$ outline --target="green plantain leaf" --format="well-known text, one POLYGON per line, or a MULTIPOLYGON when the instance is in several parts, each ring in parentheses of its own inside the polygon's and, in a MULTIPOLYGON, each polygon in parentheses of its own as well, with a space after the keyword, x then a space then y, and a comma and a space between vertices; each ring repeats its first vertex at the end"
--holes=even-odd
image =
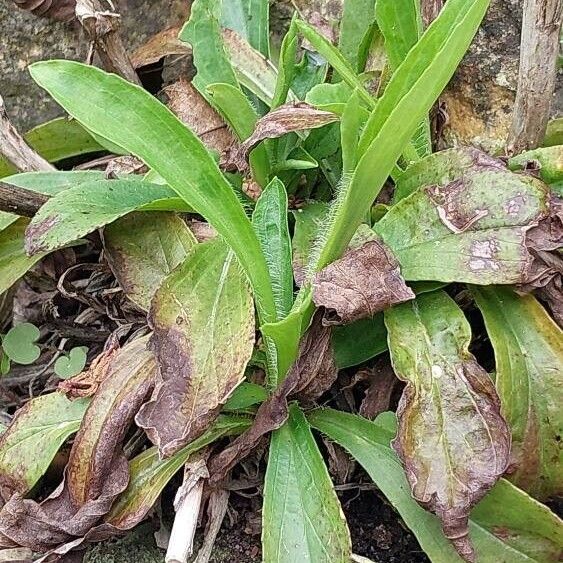
POLYGON ((278 318, 283 319, 289 312, 293 304, 293 277, 291 244, 288 227, 287 193, 283 184, 278 178, 274 178, 261 194, 255 206, 252 221, 268 265, 277 312, 278 318))
POLYGON ((455 302, 443 290, 419 295, 415 300, 384 311, 393 368, 397 376, 407 383, 398 408, 399 430, 394 446, 402 461, 415 498, 424 506, 436 513, 442 521, 443 530, 461 555, 471 562, 473 550, 467 535, 469 511, 487 492, 507 469, 511 444, 509 430, 500 413, 500 402, 490 377, 468 351, 471 335, 470 325, 455 302))
POLYGON ((532 170, 539 169, 539 174, 542 180, 549 184, 563 183, 563 145, 557 145, 548 147, 531 150, 516 156, 509 159, 508 166, 511 170, 527 169, 531 168, 532 170))
MULTIPOLYGON (((420 8, 420 0, 378 0, 376 4, 376 13, 377 23, 385 40, 385 48, 391 69, 395 71, 405 59, 409 51, 417 42, 422 34, 423 29, 420 8)), ((414 152, 405 151, 407 160, 411 157, 415 161, 430 154, 432 147, 430 135, 430 126, 428 117, 426 117, 419 126, 413 137, 414 152)))
POLYGON ((5 500, 15 491, 25 495, 32 489, 47 470, 59 449, 68 437, 77 431, 89 402, 87 399, 71 401, 61 392, 53 392, 33 399, 20 408, 9 427, 0 437, 0 481, 1 493, 5 500))
POLYGON ((298 43, 297 28, 294 17, 287 32, 282 41, 279 58, 277 80, 272 102, 271 109, 273 110, 285 103, 286 103, 290 90, 291 84, 296 75, 297 69, 296 59, 298 43))
POLYGON ((319 562, 349 563, 351 559, 351 540, 344 516, 324 462, 305 417, 296 405, 290 405, 290 417, 283 427, 273 433, 271 441, 265 482, 263 516, 263 559, 269 563, 319 562))
MULTIPOLYGON (((27 143, 49 162, 57 162, 64 159, 84 154, 106 150, 76 121, 61 117, 39 125, 26 133, 24 137, 27 143)), ((0 154, 0 179, 15 172, 15 168, 0 154)))
POLYGON ((362 72, 365 66, 369 48, 377 28, 375 24, 375 12, 376 0, 344 0, 342 19, 340 25, 340 29, 338 49, 356 72, 362 72))
POLYGON ((548 206, 548 194, 545 184, 533 178, 512 173, 497 165, 480 167, 470 173, 466 173, 445 185, 430 184, 419 189, 393 206, 374 228, 395 254, 401 265, 401 272, 405 279, 414 281, 431 280, 446 282, 458 281, 481 285, 522 283, 532 262, 526 239, 526 231, 545 217, 548 206))
POLYGON ((499 287, 475 287, 471 290, 484 316, 487 332, 495 350, 496 368, 496 387, 501 400, 502 411, 512 430, 512 453, 515 470, 510 476, 511 481, 540 499, 554 496, 563 492, 563 476, 560 438, 563 432, 563 418, 561 407, 563 400, 561 385, 563 378, 563 333, 535 298, 529 295, 520 297, 509 288, 499 287))
POLYGON ((173 454, 207 430, 234 389, 242 382, 246 366, 251 357, 254 343, 254 310, 251 292, 246 279, 232 252, 220 239, 196 245, 183 263, 167 277, 153 299, 150 314, 150 323, 154 330, 151 343, 159 365, 161 378, 150 402, 144 405, 137 416, 137 424, 144 428, 152 442, 158 446, 161 456, 166 457, 173 454))
POLYGON ((267 58, 269 55, 269 4, 268 0, 222 0, 222 5, 221 22, 222 26, 233 30, 246 39, 251 46, 267 58))
MULTIPOLYGON (((399 513, 433 563, 453 563, 462 561, 441 531, 438 519, 420 507, 412 497, 398 457, 389 444, 396 432, 394 413, 383 413, 373 423, 359 416, 328 409, 319 409, 309 414, 308 419, 311 425, 345 448, 365 469, 378 487, 399 513)), ((502 478, 497 484, 473 510, 470 519, 470 531, 478 559, 479 563, 545 563, 557 561, 563 545, 563 522, 548 509, 502 478)))
MULTIPOLYGON (((146 208, 155 202, 159 202, 159 207, 164 203, 160 200, 168 200, 175 194, 168 187, 149 183, 134 177, 118 180, 98 180, 81 184, 77 187, 68 189, 55 196, 42 206, 33 218, 26 232, 26 248, 29 254, 55 250, 125 215, 142 207, 146 208)), ((176 207, 176 202, 173 198, 173 207, 176 207)))
POLYGON ((150 213, 132 213, 106 226, 103 232, 104 255, 121 288, 128 298, 144 310, 148 310, 152 297, 167 275, 185 260, 189 252, 197 241, 183 220, 174 213, 150 213))
POLYGON ((268 392, 264 386, 248 382, 242 382, 233 392, 223 407, 224 412, 242 410, 262 402, 268 398, 268 392))
POLYGON ((275 310, 267 266, 257 238, 235 193, 200 140, 190 131, 167 109, 147 92, 118 77, 94 68, 70 61, 49 61, 35 64, 30 67, 33 78, 52 95, 67 111, 91 130, 102 134, 140 158, 159 173, 174 190, 193 208, 211 223, 233 249, 252 283, 257 303, 263 322, 275 321, 275 310), (83 104, 86 97, 90 103, 83 104))
POLYGON ((222 437, 240 434, 250 426, 251 418, 221 415, 213 426, 200 437, 192 442, 168 459, 160 459, 157 447, 149 448, 134 458, 129 463, 129 471, 130 475, 128 487, 115 501, 110 512, 104 519, 105 523, 121 530, 129 530, 142 520, 152 508, 165 486, 187 461, 190 455, 194 453, 222 437))

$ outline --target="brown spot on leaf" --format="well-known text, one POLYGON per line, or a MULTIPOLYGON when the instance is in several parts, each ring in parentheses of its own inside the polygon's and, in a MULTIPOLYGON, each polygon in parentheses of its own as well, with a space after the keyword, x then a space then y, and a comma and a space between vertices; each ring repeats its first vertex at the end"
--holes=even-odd
POLYGON ((60 222, 60 216, 47 216, 43 221, 36 223, 31 222, 25 232, 25 250, 28 256, 32 256, 41 252, 47 249, 46 245, 42 240, 45 234, 56 225, 60 222))
POLYGON ((334 262, 316 274, 312 284, 314 301, 317 306, 326 308, 325 324, 345 324, 374 315, 391 306, 415 298, 414 294, 401 277, 399 265, 391 251, 379 240, 372 240, 346 252, 342 258, 334 262))
POLYGON ((500 270, 500 265, 495 258, 500 246, 498 242, 494 239, 481 241, 477 240, 472 242, 470 247, 471 255, 469 262, 470 269, 474 271, 485 270, 500 270))

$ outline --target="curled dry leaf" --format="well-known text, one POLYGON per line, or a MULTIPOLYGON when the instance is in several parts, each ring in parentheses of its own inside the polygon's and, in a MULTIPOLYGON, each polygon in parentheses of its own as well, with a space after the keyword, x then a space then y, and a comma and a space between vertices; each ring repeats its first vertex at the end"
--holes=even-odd
POLYGON ((114 500, 127 486, 129 478, 128 463, 122 449, 122 443, 134 416, 145 399, 154 382, 155 363, 152 355, 146 348, 146 337, 134 341, 122 348, 114 358, 109 369, 110 374, 102 382, 87 411, 71 451, 63 482, 51 496, 41 503, 15 495, 8 502, 0 511, 0 534, 16 544, 40 552, 45 552, 62 546, 63 551, 68 550, 82 542, 84 537, 110 509, 114 500))
POLYGON ((71 21, 75 16, 75 10, 76 0, 13 0, 19 8, 29 11, 37 16, 46 17, 56 20, 63 21, 71 21))
POLYGON ((281 137, 287 133, 315 129, 338 120, 339 116, 331 112, 319 110, 304 102, 296 102, 283 105, 267 114, 258 121, 253 134, 238 147, 234 149, 226 157, 224 164, 226 169, 234 169, 243 172, 248 169, 248 156, 251 150, 257 146, 263 140, 281 137))
POLYGON ((186 125, 197 135, 208 148, 215 150, 222 156, 235 141, 233 135, 222 118, 193 85, 186 80, 182 78, 176 82, 163 89, 168 98, 168 106, 177 116, 186 125))
POLYGON ((158 446, 161 457, 170 456, 204 432, 217 416, 221 407, 235 388, 242 382, 246 365, 251 356, 254 342, 254 306, 248 282, 233 254, 220 239, 196 245, 182 265, 167 277, 153 299, 149 319, 154 331, 150 342, 159 366, 160 379, 150 402, 143 406, 136 419, 138 424, 145 429, 152 442, 158 446))
POLYGON ((288 418, 288 397, 295 396, 305 401, 313 401, 325 392, 336 379, 338 371, 334 360, 331 339, 331 327, 323 326, 321 313, 317 311, 309 329, 300 343, 299 355, 283 382, 277 387, 269 398, 260 405, 252 426, 244 433, 239 436, 226 448, 209 461, 210 482, 216 483, 224 479, 228 472, 242 459, 248 456, 266 434, 279 428, 288 418))
POLYGON ((474 551, 468 535, 469 511, 491 488, 506 470, 510 451, 510 432, 500 412, 500 402, 492 381, 486 372, 468 351, 471 336, 470 327, 460 309, 445 292, 433 292, 421 295, 413 302, 395 307, 385 312, 385 317, 393 366, 398 377, 407 383, 398 408, 399 430, 393 446, 402 460, 414 498, 440 518, 444 532, 461 556, 467 561, 475 561, 474 551))
POLYGON ((372 234, 372 239, 347 251, 342 258, 334 262, 315 274, 312 284, 313 300, 318 307, 324 307, 326 311, 324 320, 325 324, 347 324, 364 318, 371 317, 391 306, 415 298, 414 293, 405 283, 400 273, 399 263, 389 249, 372 234))
POLYGON ((526 292, 535 291, 537 295, 549 305, 554 318, 561 328, 563 325, 563 259, 559 250, 563 247, 563 200, 553 195, 550 202, 550 213, 538 225, 527 231, 526 242, 532 256, 532 261, 526 277, 518 287, 519 291, 526 292))
POLYGON ((166 56, 173 55, 187 55, 190 51, 189 46, 178 38, 180 27, 172 27, 158 33, 152 37, 145 43, 135 50, 131 57, 131 63, 135 69, 155 63, 166 56))

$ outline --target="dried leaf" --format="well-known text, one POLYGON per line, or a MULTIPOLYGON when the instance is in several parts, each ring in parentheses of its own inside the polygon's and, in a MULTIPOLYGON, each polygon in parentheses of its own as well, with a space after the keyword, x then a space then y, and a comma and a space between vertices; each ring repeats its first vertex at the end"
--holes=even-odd
POLYGON ((328 324, 347 324, 364 318, 371 317, 391 306, 415 298, 414 293, 405 283, 401 276, 398 262, 385 245, 380 240, 370 240, 360 246, 347 251, 342 258, 334 262, 315 274, 312 285, 313 293, 313 300, 318 307, 325 307, 326 311, 324 322, 328 324))
POLYGON ((252 297, 247 280, 233 254, 221 240, 195 245, 187 260, 169 276, 154 296, 150 313, 150 322, 155 330, 150 343, 159 364, 160 380, 150 402, 144 405, 137 417, 137 424, 144 428, 152 442, 158 446, 161 456, 170 456, 203 433, 217 416, 221 406, 243 379, 246 365, 251 356, 254 342, 254 309, 252 297))
POLYGON ((266 139, 278 138, 288 133, 318 128, 338 120, 339 116, 331 112, 319 110, 303 102, 297 102, 283 105, 267 114, 258 121, 253 134, 247 139, 226 158, 225 167, 229 169, 234 168, 242 172, 246 171, 248 167, 248 156, 251 150, 257 146, 260 142, 266 139))
POLYGON ((226 448, 209 461, 210 482, 216 483, 224 479, 228 472, 242 459, 248 456, 266 434, 281 427, 288 417, 288 397, 297 395, 304 400, 311 401, 323 394, 334 382, 338 373, 332 352, 331 337, 331 327, 327 327, 322 324, 322 315, 318 312, 313 319, 311 326, 300 343, 298 358, 281 384, 277 387, 269 398, 261 404, 251 427, 244 433, 238 437, 226 448))
POLYGON ((414 302, 397 306, 385 312, 393 367, 399 378, 407 382, 398 410, 399 424, 398 436, 393 445, 402 461, 414 496, 422 505, 436 513, 441 520, 444 532, 465 560, 474 561, 474 551, 468 536, 469 510, 484 496, 506 470, 510 448, 510 432, 500 412, 500 402, 490 377, 479 365, 467 349, 471 338, 470 327, 462 312, 445 292, 434 292, 421 295, 414 302))
POLYGON ((150 38, 148 41, 135 50, 131 57, 131 63, 135 69, 155 63, 166 56, 175 55, 185 55, 190 52, 190 48, 178 38, 180 27, 172 27, 158 33, 150 38))
POLYGON ((182 219, 174 213, 139 213, 130 214, 104 227, 103 238, 105 256, 110 267, 126 296, 143 310, 148 310, 153 296, 165 277, 184 261, 196 241, 190 230, 182 219))
POLYGON ((77 431, 89 401, 70 401, 61 393, 55 392, 31 400, 17 412, 9 427, 0 437, 0 492, 3 499, 7 501, 15 492, 26 494, 32 489, 48 468, 60 447, 69 436, 77 431))
POLYGON ((184 124, 188 126, 202 141, 209 148, 215 150, 222 156, 236 140, 223 119, 191 83, 182 78, 176 82, 163 89, 168 98, 168 106, 184 124))
POLYGON ((519 291, 526 292, 535 291, 538 296, 548 304, 556 321, 563 328, 563 259, 559 250, 563 245, 563 200, 553 195, 550 202, 549 215, 528 231, 526 237, 526 244, 532 257, 531 264, 523 281, 518 287, 519 291))
POLYGON ((40 504, 16 493, 0 512, 0 533, 17 544, 40 552, 44 552, 61 545, 64 552, 81 543, 83 536, 109 511, 114 500, 126 487, 129 479, 128 462, 122 450, 122 443, 135 414, 153 385, 155 366, 152 354, 146 350, 146 337, 132 342, 120 350, 113 360, 110 368, 111 374, 102 382, 85 415, 80 429, 72 448, 65 474, 65 479, 53 494, 40 504))
POLYGON ((75 16, 75 10, 76 0, 13 0, 19 8, 29 11, 37 16, 50 18, 55 20, 64 21, 71 21, 75 16))
POLYGON ((359 414, 367 419, 374 420, 378 415, 391 409, 391 398, 398 382, 395 374, 387 362, 384 363, 380 362, 373 368, 367 368, 367 372, 369 384, 359 410, 359 414))

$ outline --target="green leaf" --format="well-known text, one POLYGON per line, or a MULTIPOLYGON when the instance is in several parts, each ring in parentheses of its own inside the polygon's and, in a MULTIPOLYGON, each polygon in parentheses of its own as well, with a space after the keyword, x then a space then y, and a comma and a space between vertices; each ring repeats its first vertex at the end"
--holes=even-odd
POLYGON ((371 318, 363 319, 347 325, 334 327, 332 335, 332 340, 336 363, 339 369, 342 369, 360 364, 386 351, 387 349, 387 331, 384 323, 383 314, 379 314, 371 318))
POLYGON ((212 428, 171 457, 164 459, 160 459, 157 447, 149 448, 134 458, 129 463, 129 483, 126 490, 118 497, 104 521, 108 524, 122 530, 127 530, 132 528, 144 518, 153 506, 166 485, 179 470, 184 466, 190 455, 194 453, 222 437, 240 434, 250 426, 252 420, 248 418, 221 415, 212 428))
POLYGON ((6 500, 13 491, 25 495, 34 487, 47 470, 59 449, 69 436, 77 431, 89 402, 85 399, 70 401, 61 392, 55 392, 32 399, 19 409, 7 430, 0 436, 0 472, 2 476, 2 494, 6 500))
MULTIPOLYGON (((29 145, 49 162, 57 162, 67 158, 105 150, 77 121, 61 117, 39 125, 26 133, 23 137, 29 145)), ((15 172, 15 168, 0 154, 0 179, 15 172)))
POLYGON ((547 128, 545 137, 542 143, 542 146, 546 147, 563 144, 563 118, 555 118, 549 121, 547 128))
POLYGON ((540 499, 554 496, 563 492, 563 476, 560 441, 563 429, 561 382, 563 378, 563 333, 536 299, 530 295, 520 297, 509 288, 495 287, 474 287, 472 291, 484 317, 488 335, 495 350, 496 368, 496 387, 501 400, 503 414, 512 429, 512 456, 516 466, 509 478, 517 485, 540 499))
MULTIPOLYGON (((373 423, 359 416, 328 409, 320 409, 308 414, 309 423, 343 447, 362 465, 377 486, 399 513, 433 563, 453 563, 462 561, 442 533, 438 519, 420 507, 412 497, 400 461, 390 445, 396 429, 395 418, 392 413, 383 413, 373 423)), ((556 561, 563 545, 563 526, 561 520, 548 509, 506 481, 502 479, 471 512, 470 529, 478 560, 482 563, 523 563, 556 561)))
POLYGON ((265 484, 263 514, 263 559, 269 563, 320 562, 349 563, 351 559, 351 540, 344 516, 324 462, 305 417, 296 405, 291 405, 289 420, 272 434, 265 484))
POLYGON ((405 279, 413 281, 433 280, 445 282, 459 281, 481 285, 521 283, 527 274, 528 265, 531 259, 526 241, 526 230, 544 217, 548 206, 548 195, 545 185, 531 177, 512 173, 500 167, 481 167, 442 186, 434 184, 422 187, 392 207, 373 228, 394 253, 401 265, 401 272, 405 279))
POLYGON ((26 228, 29 224, 29 219, 25 218, 18 218, 16 221, 10 224, 0 232, 0 294, 8 289, 36 264, 46 254, 37 254, 30 257, 26 254, 24 245, 26 228))
POLYGON ((31 364, 39 358, 41 350, 35 343, 40 338, 40 331, 36 326, 30 323, 22 323, 12 327, 2 339, 2 349, 9 358, 16 363, 26 365, 31 364))
POLYGON ((222 5, 221 24, 225 27, 233 30, 246 39, 251 46, 267 58, 269 55, 269 4, 268 0, 223 0, 222 5))
POLYGON ((147 92, 114 75, 108 74, 92 67, 69 61, 50 61, 32 64, 31 73, 35 80, 43 87, 72 115, 92 130, 104 135, 140 158, 157 171, 176 192, 194 209, 211 223, 233 249, 252 283, 257 303, 263 322, 275 321, 275 309, 267 266, 251 224, 233 190, 200 140, 191 132, 166 108, 147 92), (84 104, 86 97, 90 102, 84 104))
POLYGON ((63 379, 68 379, 82 372, 86 364, 88 348, 83 346, 84 347, 75 347, 70 350, 68 356, 64 355, 57 359, 54 365, 54 370, 57 376, 63 379))
POLYGON ((339 194, 331 219, 326 229, 326 242, 316 261, 315 270, 320 269, 342 254, 363 219, 418 125, 431 108, 436 99, 448 82, 470 43, 489 4, 489 0, 449 0, 438 17, 431 25, 394 74, 383 95, 378 101, 364 130, 360 144, 360 160, 348 186, 344 187, 339 194))
MULTIPOLYGON (((417 42, 422 34, 423 27, 420 11, 420 0, 378 0, 376 4, 376 14, 378 26, 385 39, 385 48, 392 72, 396 70, 404 60, 410 50, 417 42)), ((419 126, 413 138, 414 153, 406 152, 405 157, 411 157, 415 161, 430 154, 432 149, 429 119, 426 117, 419 126)))
POLYGON ((246 366, 251 356, 255 339, 253 302, 246 278, 233 254, 220 239, 196 245, 182 265, 168 276, 153 298, 150 315, 150 323, 154 331, 151 342, 160 370, 161 379, 150 402, 144 405, 137 417, 137 424, 144 428, 152 442, 157 445, 163 457, 171 455, 202 434, 216 418, 220 408, 243 379, 246 366))
POLYGON ((46 195, 54 196, 63 191, 80 185, 87 182, 104 179, 104 173, 97 171, 54 171, 50 172, 31 172, 15 174, 2 179, 3 182, 40 193, 46 195))
POLYGON ((365 67, 368 49, 364 47, 370 44, 376 30, 375 19, 375 12, 376 0, 345 0, 343 8, 343 13, 340 25, 339 43, 338 47, 343 56, 350 64, 353 70, 357 72, 362 72, 365 67))
POLYGON ((127 297, 143 310, 148 310, 153 296, 167 275, 185 260, 190 250, 197 242, 183 219, 172 213, 148 213, 132 213, 106 226, 103 232, 104 255, 121 288, 127 297))
POLYGON ((563 182, 563 145, 557 145, 528 151, 509 159, 508 166, 511 170, 527 169, 531 165, 532 168, 539 168, 539 174, 542 180, 548 184, 559 183, 563 182))
POLYGON ((277 80, 271 108, 273 110, 285 103, 286 103, 292 82, 297 72, 297 66, 296 59, 298 43, 297 29, 294 16, 287 32, 282 41, 279 58, 277 80))
POLYGON ((134 177, 118 180, 99 180, 83 183, 76 187, 68 189, 53 197, 45 203, 33 218, 26 232, 26 248, 29 254, 55 250, 133 211, 151 204, 156 201, 169 199, 173 193, 168 187, 149 183, 134 177))
POLYGON ((278 178, 274 178, 261 194, 256 204, 252 219, 253 225, 261 245, 269 270, 278 318, 282 319, 290 312, 293 302, 293 277, 291 244, 288 227, 287 195, 283 184, 278 178))
POLYGON ((206 88, 209 84, 218 83, 224 83, 239 87, 238 82, 232 67, 221 36, 221 29, 220 25, 222 0, 196 0, 191 4, 190 17, 180 32, 179 39, 192 45, 193 63, 198 72, 192 82, 204 97, 206 94, 206 88))
POLYGON ((497 481, 507 468, 510 450, 510 436, 508 428, 500 413, 500 402, 489 376, 468 351, 471 335, 470 326, 457 304, 443 291, 421 294, 415 300, 384 311, 393 368, 397 376, 407 383, 398 408, 399 430, 394 446, 404 465, 415 499, 438 515, 442 522, 444 531, 462 556, 472 561, 473 550, 467 536, 469 511, 497 481))
POLYGON ((348 100, 343 112, 340 126, 341 136, 342 164, 343 175, 347 175, 352 174, 357 164, 357 147, 361 129, 366 119, 365 112, 361 106, 358 92, 356 89, 348 100))
POLYGON ((223 407, 223 411, 233 411, 242 410, 266 400, 269 396, 266 388, 261 385, 248 382, 242 382, 233 392, 223 407))

